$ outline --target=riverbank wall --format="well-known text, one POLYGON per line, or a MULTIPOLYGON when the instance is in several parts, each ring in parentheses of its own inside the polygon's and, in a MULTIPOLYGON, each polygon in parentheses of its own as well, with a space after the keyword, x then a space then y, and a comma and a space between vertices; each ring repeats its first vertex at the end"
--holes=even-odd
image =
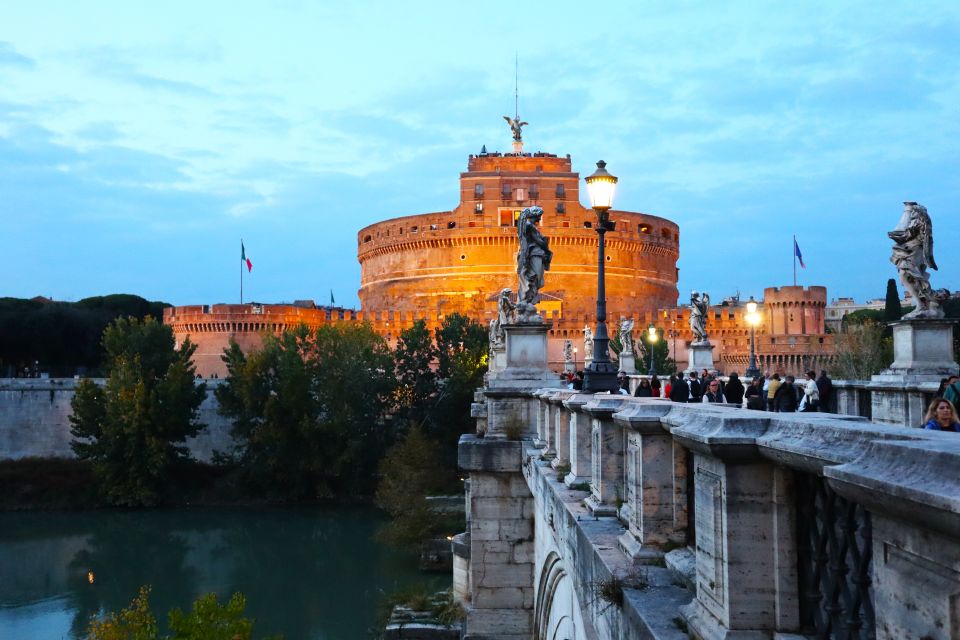
MULTIPOLYGON (((73 439, 70 430, 71 402, 80 379, 70 378, 46 379, 0 379, 0 460, 14 460, 33 457, 46 458, 75 458, 70 444, 73 439)), ((196 437, 188 439, 186 444, 192 456, 200 462, 212 462, 215 451, 227 452, 233 447, 233 439, 230 434, 231 425, 230 420, 218 414, 219 405, 214 394, 215 390, 224 380, 207 380, 207 395, 200 408, 198 420, 206 426, 196 437)))

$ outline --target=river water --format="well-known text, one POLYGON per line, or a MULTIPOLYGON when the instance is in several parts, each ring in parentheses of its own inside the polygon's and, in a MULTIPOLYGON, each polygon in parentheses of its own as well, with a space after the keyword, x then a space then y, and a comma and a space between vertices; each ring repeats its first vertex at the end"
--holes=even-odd
POLYGON ((256 619, 254 638, 282 632, 286 640, 350 640, 367 638, 383 594, 421 583, 438 590, 450 586, 449 576, 418 573, 415 558, 392 551, 373 539, 384 520, 374 509, 359 507, 340 508, 297 507, 293 508, 222 508, 62 513, 0 513, 0 640, 54 640, 84 638, 90 617, 104 611, 117 611, 129 604, 142 584, 152 585, 151 607, 162 622, 173 606, 186 610, 197 596, 215 591, 223 602, 236 590, 247 597, 247 615, 256 619))

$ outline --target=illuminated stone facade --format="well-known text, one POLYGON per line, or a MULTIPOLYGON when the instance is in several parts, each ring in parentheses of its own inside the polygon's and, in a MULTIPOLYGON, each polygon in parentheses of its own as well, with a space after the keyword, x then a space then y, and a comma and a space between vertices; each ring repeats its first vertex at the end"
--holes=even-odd
MULTIPOLYGON (((757 356, 757 365, 761 372, 799 375, 810 369, 828 368, 835 351, 834 335, 825 333, 826 288, 821 286, 786 286, 766 288, 757 309, 761 319, 755 330, 755 349, 757 356)), ((707 330, 711 342, 715 345, 714 356, 717 369, 725 374, 736 371, 742 376, 748 365, 750 345, 750 327, 746 320, 745 300, 726 300, 722 304, 710 306, 707 330)), ((654 314, 646 314, 637 319, 636 326, 644 330, 652 322, 664 332, 672 356, 681 371, 686 367, 688 347, 693 338, 689 325, 690 311, 686 306, 660 310, 654 314)))
POLYGON ((357 322, 361 316, 352 310, 334 307, 317 307, 311 303, 291 305, 281 304, 254 304, 243 304, 189 305, 164 309, 164 323, 172 327, 178 348, 187 336, 197 347, 193 360, 198 374, 205 378, 226 376, 226 368, 221 358, 230 341, 234 339, 245 353, 262 346, 263 334, 268 333, 277 335, 286 329, 304 324, 313 329, 323 325, 341 322, 357 322))
MULTIPOLYGON (((426 317, 430 326, 456 311, 485 324, 496 314, 496 296, 503 287, 517 288, 516 262, 517 242, 514 220, 521 209, 535 204, 543 208, 542 231, 555 255, 537 306, 550 323, 550 362, 554 365, 561 363, 563 339, 581 340, 584 324, 595 325, 598 246, 594 211, 579 204, 579 175, 572 171, 571 158, 544 154, 493 154, 469 156, 467 171, 460 174, 460 202, 452 210, 394 218, 365 227, 358 232, 358 257, 361 267, 360 303, 365 315, 384 336, 405 316, 426 317)), ((608 320, 612 332, 619 316, 632 316, 677 304, 677 260, 679 256, 679 226, 666 219, 642 213, 613 210, 609 213, 617 228, 606 235, 606 281, 608 320)))

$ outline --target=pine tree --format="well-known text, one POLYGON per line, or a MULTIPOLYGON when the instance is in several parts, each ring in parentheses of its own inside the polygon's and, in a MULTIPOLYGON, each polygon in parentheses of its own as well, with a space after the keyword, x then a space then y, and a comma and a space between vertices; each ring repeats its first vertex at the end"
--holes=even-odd
POLYGON ((899 320, 903 314, 898 291, 895 280, 891 277, 887 283, 885 306, 884 313, 884 320, 888 322, 899 320))

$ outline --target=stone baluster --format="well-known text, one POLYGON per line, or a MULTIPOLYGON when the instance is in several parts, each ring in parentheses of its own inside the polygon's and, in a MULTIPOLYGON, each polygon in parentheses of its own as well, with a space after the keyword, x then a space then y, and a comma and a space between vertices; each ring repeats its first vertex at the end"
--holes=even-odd
POLYGON ((576 392, 560 390, 550 394, 548 400, 552 406, 554 436, 553 440, 556 450, 556 455, 551 463, 554 469, 570 466, 570 412, 563 405, 564 401, 573 396, 576 392))
POLYGON ((960 638, 960 483, 956 473, 942 473, 947 469, 960 469, 960 446, 955 433, 924 433, 925 439, 914 441, 872 441, 858 459, 846 464, 824 469, 824 475, 836 492, 868 509, 872 518, 873 585, 876 640, 895 640, 906 638, 949 640, 960 638))
POLYGON ((678 442, 694 452, 696 519, 696 599, 681 610, 696 637, 729 639, 771 637, 774 632, 794 631, 796 626, 795 563, 784 563, 784 548, 795 551, 795 535, 789 517, 783 517, 791 502, 784 498, 783 471, 779 475, 773 463, 760 457, 756 440, 766 429, 770 419, 747 411, 701 407, 697 412, 681 411, 663 418, 678 442), (778 598, 784 590, 793 596, 786 608, 793 618, 778 619, 784 608, 778 598))
POLYGON ((556 446, 552 412, 553 407, 549 401, 550 396, 557 390, 550 388, 536 390, 533 395, 538 399, 537 429, 538 433, 538 439, 534 445, 543 449, 541 456, 546 459, 553 459, 556 454, 556 446))
MULTIPOLYGON (((685 539, 686 515, 686 489, 677 494, 675 490, 676 471, 674 461, 674 443, 669 431, 662 426, 661 418, 671 411, 673 404, 661 402, 633 402, 613 416, 614 421, 624 429, 626 434, 625 495, 620 517, 628 529, 619 539, 620 546, 632 558, 642 561, 655 561, 663 556, 662 550, 665 545, 681 542, 685 539), (681 521, 677 519, 678 508, 683 515, 681 521)), ((686 483, 685 459, 679 472, 681 483, 686 483)))
POLYGON ((563 406, 569 410, 569 454, 570 471, 563 481, 569 486, 591 481, 591 417, 583 411, 583 407, 594 398, 590 395, 577 393, 563 401, 563 406))
POLYGON ((628 400, 623 396, 615 395, 595 395, 591 401, 584 405, 583 410, 591 419, 591 478, 590 482, 591 494, 583 501, 593 516, 615 516, 624 498, 624 468, 623 463, 625 447, 624 433, 622 427, 614 422, 612 417, 628 400))

